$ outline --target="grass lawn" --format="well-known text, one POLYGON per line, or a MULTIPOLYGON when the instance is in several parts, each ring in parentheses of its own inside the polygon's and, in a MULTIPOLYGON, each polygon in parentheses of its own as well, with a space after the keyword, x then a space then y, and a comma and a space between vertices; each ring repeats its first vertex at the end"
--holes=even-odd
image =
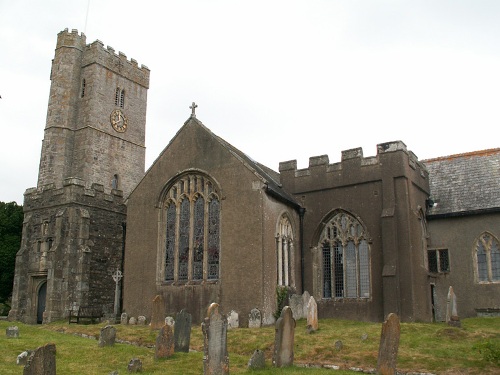
MULTIPOLYGON (((4 332, 8 326, 18 325, 20 333, 20 338, 7 338, 5 333, 0 334, 0 374, 22 374, 22 367, 15 364, 17 355, 28 349, 34 349, 48 343, 56 343, 57 374, 108 374, 114 370, 126 375, 128 362, 133 358, 139 358, 143 364, 143 374, 203 374, 203 338, 200 326, 193 326, 191 337, 191 353, 176 353, 168 359, 154 360, 154 347, 157 332, 146 326, 126 326, 116 325, 117 339, 130 343, 118 343, 112 347, 99 348, 96 340, 105 324, 85 325, 69 324, 65 321, 42 325, 26 325, 15 322, 0 321, 0 329, 4 332)), ((376 368, 381 324, 331 319, 319 320, 319 330, 311 334, 306 333, 306 320, 298 320, 295 335, 295 366, 283 369, 274 369, 271 362, 274 340, 274 327, 265 327, 258 329, 239 328, 228 331, 228 349, 230 360, 230 373, 275 374, 334 374, 339 375, 360 373, 347 370, 353 367, 367 370, 376 368), (259 371, 248 371, 247 366, 248 360, 256 349, 265 351, 267 368, 259 371), (342 370, 335 371, 325 368, 307 367, 303 365, 317 366, 326 365, 339 366, 342 370), (342 342, 342 348, 336 351, 335 344, 338 340, 342 342)), ((472 318, 462 320, 462 329, 450 327, 443 323, 402 323, 398 363, 398 372, 427 372, 437 374, 500 374, 500 318, 472 318)))

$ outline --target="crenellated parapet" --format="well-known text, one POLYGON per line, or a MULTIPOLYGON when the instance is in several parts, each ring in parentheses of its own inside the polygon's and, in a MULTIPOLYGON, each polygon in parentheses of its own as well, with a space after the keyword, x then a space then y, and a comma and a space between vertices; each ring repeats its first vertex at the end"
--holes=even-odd
POLYGON ((279 169, 282 184, 289 187, 294 192, 302 191, 301 186, 311 186, 311 184, 333 186, 347 185, 378 180, 388 173, 395 177, 404 175, 412 178, 418 184, 422 182, 428 185, 428 172, 424 164, 420 162, 415 154, 407 149, 406 145, 401 141, 377 144, 377 156, 363 157, 362 147, 341 151, 341 161, 336 163, 330 163, 328 155, 324 155, 309 157, 309 168, 297 169, 297 160, 280 162, 279 169))
POLYGON ((100 184, 94 183, 89 189, 83 180, 78 178, 68 178, 63 181, 62 187, 54 184, 49 184, 36 188, 30 188, 25 191, 24 196, 24 211, 38 210, 57 205, 75 204, 125 213, 125 209, 123 193, 121 190, 117 190, 105 191, 104 186, 100 184))

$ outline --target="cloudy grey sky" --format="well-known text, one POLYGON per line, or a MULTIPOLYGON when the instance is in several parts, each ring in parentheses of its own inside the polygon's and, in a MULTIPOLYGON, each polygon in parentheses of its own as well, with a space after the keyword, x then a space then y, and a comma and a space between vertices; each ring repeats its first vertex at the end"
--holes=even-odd
POLYGON ((246 0, 166 0, 162 1, 96 0, 0 0, 0 127, 2 136, 0 174, 0 201, 15 201, 22 204, 24 190, 36 184, 50 84, 49 74, 58 32, 66 28, 85 32, 88 44, 97 39, 151 68, 146 137, 147 154, 146 167, 150 165, 189 116, 191 101, 198 103, 197 117, 211 130, 258 161, 277 171, 280 161, 296 159, 300 168, 307 167, 310 156, 328 154, 331 163, 340 161, 341 150, 362 147, 364 156, 374 156, 379 143, 401 140, 421 159, 499 147, 500 97, 500 1, 462 0, 397 1, 393 0, 246 0))

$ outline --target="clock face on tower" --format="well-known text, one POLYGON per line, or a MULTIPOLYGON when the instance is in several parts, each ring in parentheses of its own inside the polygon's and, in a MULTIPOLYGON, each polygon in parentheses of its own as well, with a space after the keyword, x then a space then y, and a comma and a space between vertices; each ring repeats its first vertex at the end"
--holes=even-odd
POLYGON ((122 133, 126 131, 127 127, 127 119, 123 113, 120 109, 114 109, 110 116, 110 121, 113 128, 118 132, 122 133))

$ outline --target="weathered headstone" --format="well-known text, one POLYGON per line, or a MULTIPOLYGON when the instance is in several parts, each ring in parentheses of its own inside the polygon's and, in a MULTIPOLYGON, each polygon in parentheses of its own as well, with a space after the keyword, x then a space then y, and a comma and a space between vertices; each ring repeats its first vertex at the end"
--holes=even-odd
POLYGON ((280 317, 277 321, 275 327, 275 340, 273 358, 273 365, 276 367, 284 367, 293 365, 294 355, 294 334, 296 323, 291 309, 289 306, 285 306, 282 311, 280 317))
POLYGON ((318 330, 318 318, 317 305, 316 301, 313 296, 311 296, 307 305, 308 314, 307 315, 307 326, 310 327, 310 331, 314 331, 318 330))
POLYGON ((387 317, 386 321, 382 324, 381 336, 377 364, 377 373, 383 375, 394 375, 396 372, 397 357, 400 337, 400 325, 399 318, 395 313, 390 313, 387 317))
POLYGON ((134 359, 131 359, 127 367, 128 371, 131 372, 135 373, 136 372, 142 372, 142 362, 141 360, 137 358, 132 358, 134 359))
POLYGON ((146 325, 146 317, 144 316, 139 316, 137 320, 137 325, 146 325))
POLYGON ((341 340, 337 340, 335 343, 335 348, 338 352, 339 351, 343 348, 343 342, 341 340))
POLYGON ((361 339, 362 341, 366 341, 368 339, 368 335, 367 333, 363 333, 361 336, 361 339))
POLYGON ((228 321, 228 329, 238 328, 239 326, 239 315, 236 311, 232 310, 229 314, 227 319, 228 321))
POLYGON ((265 356, 263 351, 257 349, 254 352, 248 363, 247 367, 250 369, 261 369, 265 368, 265 356))
POLYGON ((292 310, 292 313, 295 320, 298 320, 304 317, 304 305, 302 295, 298 294, 292 294, 289 298, 289 305, 292 310))
POLYGON ((174 348, 175 352, 189 352, 190 341, 190 337, 192 321, 192 316, 183 309, 177 314, 174 329, 174 348))
POLYGON ((308 291, 304 291, 302 295, 303 305, 303 317, 307 317, 308 312, 307 307, 307 305, 311 296, 310 295, 308 291))
POLYGON ((7 338, 19 338, 19 328, 16 326, 10 326, 6 328, 6 334, 7 338))
POLYGON ((33 350, 28 350, 21 353, 17 356, 16 364, 25 366, 30 356, 33 352, 33 350))
POLYGON ((151 323, 151 329, 161 329, 165 323, 165 303, 163 297, 160 295, 156 295, 152 302, 152 311, 151 320, 150 325, 151 323))
POLYGON ((170 326, 174 327, 175 325, 175 321, 173 317, 169 316, 168 315, 165 319, 164 324, 170 325, 170 326))
POLYGON ((164 325, 160 330, 158 335, 156 339, 155 352, 155 359, 164 358, 168 358, 174 354, 174 335, 172 326, 168 325, 164 325))
POLYGON ((456 327, 461 327, 461 323, 458 315, 457 306, 457 299, 453 289, 450 285, 447 297, 447 298, 446 321, 448 325, 456 327))
POLYGON ((136 325, 137 323, 137 321, 135 317, 130 317, 129 322, 128 324, 131 325, 136 325))
POLYGON ((219 312, 219 305, 213 302, 208 309, 207 316, 202 324, 202 329, 204 337, 204 375, 222 375, 229 374, 229 359, 227 349, 227 320, 225 316, 219 312))
POLYGON ((32 353, 28 359, 23 371, 23 375, 56 375, 56 344, 51 343, 38 348, 32 353))
POLYGON ((262 324, 262 318, 260 310, 256 308, 253 308, 250 313, 249 316, 249 323, 248 327, 251 328, 260 328, 262 324))
POLYGON ((120 323, 123 325, 127 325, 128 323, 128 317, 127 313, 123 312, 125 313, 122 313, 120 319, 120 323))
POLYGON ((98 344, 99 347, 112 346, 115 344, 116 336, 116 329, 112 326, 108 325, 101 329, 98 344))

